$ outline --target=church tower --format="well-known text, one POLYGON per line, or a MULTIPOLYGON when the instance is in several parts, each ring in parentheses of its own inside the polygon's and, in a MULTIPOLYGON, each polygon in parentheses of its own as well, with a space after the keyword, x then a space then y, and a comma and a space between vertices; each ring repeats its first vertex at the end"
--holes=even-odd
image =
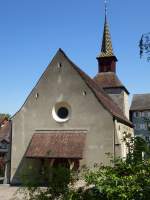
POLYGON ((126 117, 129 119, 129 111, 128 98, 129 92, 119 79, 116 74, 116 62, 118 61, 113 51, 112 42, 110 34, 109 27, 107 19, 107 7, 105 2, 105 15, 104 28, 102 41, 101 50, 97 58, 98 64, 98 73, 94 78, 95 82, 104 90, 123 111, 126 117))

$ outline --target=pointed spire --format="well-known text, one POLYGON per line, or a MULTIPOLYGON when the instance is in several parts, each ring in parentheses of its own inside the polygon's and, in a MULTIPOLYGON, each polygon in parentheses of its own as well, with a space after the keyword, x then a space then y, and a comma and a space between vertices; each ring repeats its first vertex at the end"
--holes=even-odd
POLYGON ((97 57, 107 57, 114 56, 112 44, 111 38, 109 30, 109 26, 107 20, 107 0, 104 1, 105 5, 105 18, 104 27, 103 36, 102 43, 101 52, 99 56, 97 57))
POLYGON ((109 26, 107 20, 107 0, 104 0, 105 4, 105 17, 104 26, 103 37, 102 42, 101 51, 97 58, 99 67, 99 72, 116 72, 116 63, 117 59, 113 52, 113 50, 111 38, 109 30, 109 26))
POLYGON ((101 50, 100 57, 107 57, 114 56, 112 45, 111 36, 110 37, 109 27, 107 22, 107 18, 106 13, 105 11, 105 19, 104 26, 103 37, 101 50))

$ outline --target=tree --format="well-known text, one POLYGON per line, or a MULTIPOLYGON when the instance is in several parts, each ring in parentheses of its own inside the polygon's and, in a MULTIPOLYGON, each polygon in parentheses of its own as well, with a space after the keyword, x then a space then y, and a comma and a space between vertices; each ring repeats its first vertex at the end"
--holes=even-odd
POLYGON ((149 150, 149 145, 144 139, 140 137, 136 137, 134 143, 134 150, 133 154, 134 158, 134 162, 141 162, 142 160, 143 159, 144 159, 146 154, 148 155, 150 153, 149 150))
POLYGON ((140 57, 142 57, 145 53, 147 56, 147 60, 150 61, 150 33, 146 33, 142 35, 139 43, 140 53, 140 57))
POLYGON ((0 118, 5 118, 5 117, 9 119, 11 116, 10 114, 6 113, 0 113, 0 118))

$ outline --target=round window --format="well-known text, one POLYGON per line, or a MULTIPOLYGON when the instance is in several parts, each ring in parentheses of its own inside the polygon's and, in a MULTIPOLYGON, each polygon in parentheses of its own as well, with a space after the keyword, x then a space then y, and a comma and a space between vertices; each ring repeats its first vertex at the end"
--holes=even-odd
POLYGON ((65 122, 69 120, 70 118, 71 112, 71 108, 68 103, 64 102, 58 102, 60 103, 55 103, 57 104, 53 107, 52 111, 52 115, 54 119, 58 122, 65 122))
POLYGON ((62 107, 58 109, 57 113, 58 117, 61 117, 59 118, 64 119, 68 117, 69 112, 67 108, 66 107, 62 107))

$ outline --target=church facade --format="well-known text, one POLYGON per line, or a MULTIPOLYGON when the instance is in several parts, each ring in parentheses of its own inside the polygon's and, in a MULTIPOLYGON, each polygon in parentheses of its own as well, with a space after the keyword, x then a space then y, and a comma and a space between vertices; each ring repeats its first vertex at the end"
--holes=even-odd
POLYGON ((104 29, 101 52, 97 58, 98 62, 98 73, 94 79, 90 77, 72 62, 60 48, 46 69, 20 109, 12 118, 11 122, 12 126, 11 131, 11 161, 9 166, 10 170, 10 175, 9 179, 11 184, 21 184, 20 175, 25 168, 30 165, 38 172, 44 163, 49 166, 54 166, 62 164, 71 168, 77 169, 85 165, 91 168, 96 164, 102 163, 106 165, 110 165, 110 161, 106 154, 109 153, 114 157, 119 156, 126 157, 127 150, 123 138, 125 134, 133 135, 133 127, 129 119, 128 98, 129 92, 118 78, 116 74, 116 65, 117 59, 113 52, 111 39, 108 24, 105 17, 104 29))

